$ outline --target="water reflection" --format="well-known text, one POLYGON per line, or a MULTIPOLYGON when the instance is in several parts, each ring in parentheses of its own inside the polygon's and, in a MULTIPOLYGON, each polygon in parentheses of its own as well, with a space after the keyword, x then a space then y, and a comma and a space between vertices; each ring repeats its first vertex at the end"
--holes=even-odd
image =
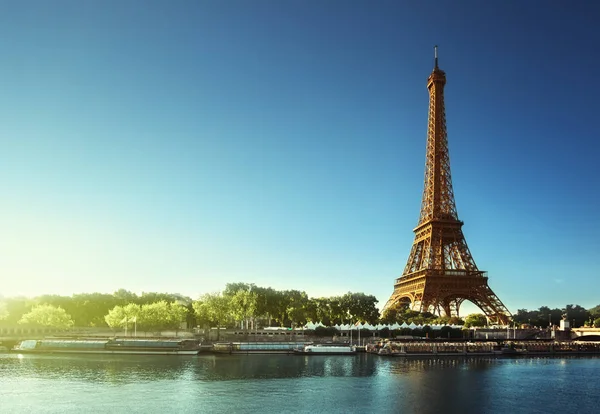
POLYGON ((0 356, 0 373, 7 375, 18 372, 22 376, 32 376, 52 379, 73 377, 86 381, 116 383, 184 379, 204 381, 317 377, 332 377, 409 376, 411 382, 432 381, 429 372, 436 371, 435 381, 445 382, 449 374, 453 379, 446 388, 450 388, 462 379, 469 380, 475 372, 488 370, 499 365, 510 365, 509 370, 524 365, 541 367, 545 365, 564 366, 566 359, 536 358, 505 360, 490 358, 383 358, 367 354, 360 354, 356 356, 309 356, 287 355, 214 355, 196 356, 92 355, 27 355, 5 354, 0 356))
POLYGON ((363 354, 355 356, 235 355, 210 355, 194 357, 115 355, 32 355, 0 354, 0 390, 2 407, 11 407, 13 412, 78 412, 83 403, 99 412, 123 412, 126 407, 143 409, 147 412, 280 412, 284 406, 286 412, 444 412, 535 412, 567 400, 582 412, 600 405, 595 386, 600 360, 591 358, 577 359, 526 358, 522 359, 464 358, 419 359, 387 358, 363 354))
POLYGON ((53 379, 61 379, 76 378, 84 381, 114 383, 166 380, 179 378, 183 372, 193 366, 195 361, 194 357, 164 357, 133 355, 119 355, 115 356, 97 355, 33 355, 7 354, 0 358, 0 373, 7 376, 17 374, 22 377, 53 379))

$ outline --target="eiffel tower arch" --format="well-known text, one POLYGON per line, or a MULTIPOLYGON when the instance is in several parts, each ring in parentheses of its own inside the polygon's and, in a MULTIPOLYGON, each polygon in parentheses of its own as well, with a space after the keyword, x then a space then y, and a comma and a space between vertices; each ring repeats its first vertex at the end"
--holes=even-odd
POLYGON ((463 222, 458 219, 452 184, 446 125, 444 100, 445 72, 439 69, 436 45, 434 68, 426 83, 429 93, 429 108, 425 176, 419 222, 414 230, 415 238, 403 274, 395 281, 394 291, 384 307, 384 311, 400 303, 409 303, 411 308, 418 311, 428 311, 438 315, 459 316, 459 308, 466 299, 479 307, 487 317, 491 324, 508 324, 512 315, 488 285, 487 273, 478 269, 468 247, 462 231, 463 222))

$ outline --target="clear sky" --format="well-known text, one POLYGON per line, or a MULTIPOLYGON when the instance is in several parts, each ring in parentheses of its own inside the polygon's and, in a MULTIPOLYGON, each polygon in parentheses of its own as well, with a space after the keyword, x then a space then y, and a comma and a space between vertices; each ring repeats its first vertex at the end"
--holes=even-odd
POLYGON ((423 182, 428 99, 426 80, 433 67, 433 45, 439 44, 440 67, 447 73, 446 112, 455 197, 466 238, 479 269, 488 271, 490 286, 511 311, 576 303, 588 308, 600 304, 599 84, 600 2, 516 1, 512 2, 288 1, 46 1, 1 2, 0 25, 0 294, 7 296, 127 290, 177 292, 192 296, 222 290, 227 282, 251 282, 264 287, 305 290, 311 296, 330 296, 352 291, 375 295, 383 306, 407 260, 419 214, 423 182))

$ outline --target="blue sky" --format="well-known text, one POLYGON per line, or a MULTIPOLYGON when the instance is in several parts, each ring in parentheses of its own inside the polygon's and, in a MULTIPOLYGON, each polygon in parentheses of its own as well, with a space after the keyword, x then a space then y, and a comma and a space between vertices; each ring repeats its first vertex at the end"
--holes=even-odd
POLYGON ((0 295, 128 290, 178 292, 192 296, 222 289, 227 282, 250 282, 279 289, 303 289, 311 296, 330 296, 355 291, 376 295, 383 306, 407 260, 419 214, 423 182, 428 99, 426 81, 433 65, 433 45, 439 44, 440 67, 447 72, 446 110, 455 197, 466 238, 478 267, 489 272, 490 286, 510 310, 576 303, 589 308, 600 303, 598 156, 600 136, 598 128, 599 6, 593 2, 532 2, 264 1, 41 1, 3 2, 0 19, 0 295))

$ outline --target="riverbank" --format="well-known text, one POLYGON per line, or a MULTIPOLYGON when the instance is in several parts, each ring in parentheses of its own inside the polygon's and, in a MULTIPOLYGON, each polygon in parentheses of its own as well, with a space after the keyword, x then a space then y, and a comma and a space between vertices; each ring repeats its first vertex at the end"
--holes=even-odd
MULTIPOLYGON (((384 357, 450 357, 454 356, 465 357, 487 356, 494 357, 573 355, 595 355, 600 354, 600 342, 568 341, 468 341, 464 340, 450 341, 408 339, 400 340, 391 340, 372 341, 363 346, 356 346, 357 352, 366 352, 384 357)), ((337 341, 320 338, 291 341, 255 341, 201 342, 197 340, 187 340, 171 338, 170 342, 175 340, 188 343, 195 342, 194 349, 200 354, 232 355, 237 354, 249 355, 254 354, 293 354, 295 349, 301 349, 310 344, 323 344, 348 345, 348 341, 337 341)), ((0 342, 0 350, 5 352, 14 349, 21 341, 11 340, 0 342)), ((99 338, 70 337, 75 344, 86 340, 98 342, 99 338)), ((37 341, 48 340, 64 340, 68 337, 56 337, 40 338, 37 341)), ((107 338, 104 341, 123 341, 123 339, 107 338)), ((162 342, 170 340, 162 337, 154 340, 162 342)), ((149 338, 137 338, 141 341, 149 341, 149 338)), ((129 338, 129 341, 135 342, 135 338, 129 338)), ((66 352, 74 352, 77 350, 66 350, 66 352)))
POLYGON ((483 342, 442 342, 408 341, 381 341, 368 344, 365 348, 366 352, 382 356, 426 357, 431 356, 526 356, 578 355, 595 355, 600 354, 600 342, 550 341, 505 341, 483 342))

